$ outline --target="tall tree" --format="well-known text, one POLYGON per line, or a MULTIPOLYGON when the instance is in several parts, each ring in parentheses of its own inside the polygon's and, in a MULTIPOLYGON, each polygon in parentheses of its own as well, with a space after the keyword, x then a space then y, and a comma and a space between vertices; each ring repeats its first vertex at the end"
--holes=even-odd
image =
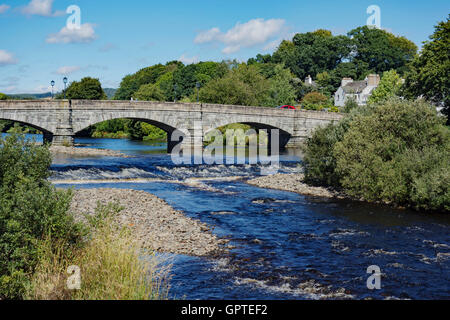
POLYGON ((394 69, 401 73, 405 72, 407 64, 413 59, 417 51, 417 47, 414 43, 403 37, 398 37, 383 30, 366 27, 359 27, 349 32, 348 35, 352 40, 354 44, 353 56, 353 61, 357 63, 360 62, 367 63, 368 69, 373 72, 380 73, 394 69))
POLYGON ((411 65, 411 70, 407 75, 403 90, 405 95, 410 98, 422 96, 434 104, 445 107, 443 111, 448 118, 448 124, 450 124, 450 31, 450 14, 446 21, 440 22, 435 28, 434 34, 430 36, 430 41, 425 42, 420 55, 416 56, 411 65))
POLYGON ((268 80, 264 76, 259 73, 258 67, 253 65, 249 66, 242 64, 227 73, 224 77, 213 80, 200 90, 200 98, 203 102, 223 104, 248 105, 252 105, 256 106, 263 105, 267 100, 267 96, 270 84, 268 80))
MULTIPOLYGON (((101 100, 108 99, 102 88, 100 81, 97 79, 86 77, 78 81, 80 82, 75 81, 70 84, 66 91, 66 97, 69 99, 75 99, 96 100, 101 100)), ((59 94, 57 98, 62 99, 65 94, 59 94)))
POLYGON ((369 99, 369 103, 378 103, 388 99, 398 94, 402 85, 402 79, 395 70, 389 70, 391 71, 384 72, 378 87, 375 89, 369 99))
POLYGON ((302 33, 296 34, 291 42, 287 41, 282 42, 273 56, 273 62, 280 63, 284 63, 298 78, 303 79, 309 75, 313 76, 319 73, 336 68, 337 65, 347 59, 351 51, 351 40, 345 36, 333 36, 328 30, 318 30, 314 32, 302 33))

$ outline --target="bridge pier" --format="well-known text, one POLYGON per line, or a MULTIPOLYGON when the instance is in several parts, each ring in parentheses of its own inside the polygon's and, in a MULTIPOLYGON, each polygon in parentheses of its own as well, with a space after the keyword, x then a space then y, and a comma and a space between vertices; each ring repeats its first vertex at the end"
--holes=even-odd
POLYGON ((55 146, 61 146, 70 147, 74 146, 74 136, 73 129, 71 125, 66 125, 64 126, 59 126, 56 130, 52 137, 52 139, 51 144, 55 146))
POLYGON ((306 141, 307 138, 306 137, 298 136, 291 136, 291 137, 285 146, 287 148, 295 148, 302 147, 306 141))

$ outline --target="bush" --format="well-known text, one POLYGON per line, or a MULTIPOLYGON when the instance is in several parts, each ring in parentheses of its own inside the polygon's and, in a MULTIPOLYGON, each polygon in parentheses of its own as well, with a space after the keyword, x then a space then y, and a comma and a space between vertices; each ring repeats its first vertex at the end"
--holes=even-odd
POLYGON ((348 98, 346 101, 342 111, 345 113, 349 113, 353 110, 357 108, 358 108, 358 104, 354 98, 348 98))
POLYGON ((317 92, 311 92, 304 96, 302 100, 302 104, 306 110, 321 110, 327 106, 329 105, 329 100, 326 96, 321 93, 317 92))
POLYGON ((47 180, 51 163, 50 153, 46 147, 38 146, 32 141, 27 141, 23 135, 11 134, 4 139, 0 138, 0 299, 16 299, 21 298, 28 275, 33 272, 37 262, 37 242, 46 235, 51 235, 56 239, 63 239, 67 243, 74 243, 82 236, 82 229, 80 225, 74 223, 73 219, 67 214, 71 199, 71 191, 57 191, 47 180))
POLYGON ((340 123, 317 130, 307 143, 305 153, 305 175, 307 180, 312 183, 340 187, 349 195, 355 198, 371 201, 389 203, 401 206, 410 206, 418 209, 450 211, 450 192, 448 186, 450 171, 450 131, 443 124, 443 119, 436 114, 436 110, 430 105, 424 102, 403 101, 394 98, 377 105, 360 108, 340 123))
POLYGON ((7 100, 8 98, 8 96, 2 93, 0 93, 0 100, 7 100))
POLYGON ((64 244, 49 238, 41 242, 39 248, 39 263, 26 294, 26 299, 41 300, 153 300, 166 299, 168 291, 167 280, 168 267, 161 267, 161 259, 148 252, 145 260, 141 258, 142 248, 129 228, 120 227, 115 218, 121 208, 117 204, 99 205, 95 215, 87 218, 90 229, 89 240, 82 247, 71 250, 64 250, 64 244), (77 290, 68 290, 66 284, 68 276, 67 271, 69 266, 80 266, 81 288, 77 290))

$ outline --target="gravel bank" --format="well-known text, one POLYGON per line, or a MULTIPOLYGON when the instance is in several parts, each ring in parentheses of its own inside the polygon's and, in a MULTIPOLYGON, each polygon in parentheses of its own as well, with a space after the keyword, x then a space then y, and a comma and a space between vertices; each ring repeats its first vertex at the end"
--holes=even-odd
POLYGON ((66 154, 64 155, 79 156, 98 156, 117 157, 121 157, 128 158, 129 156, 116 151, 103 149, 81 148, 72 147, 56 146, 51 146, 49 150, 52 154, 57 155, 66 154))
POLYGON ((163 200, 153 195, 143 191, 114 189, 82 189, 75 190, 71 208, 77 218, 81 218, 83 213, 93 214, 98 202, 105 204, 118 201, 125 209, 119 213, 118 221, 122 224, 134 228, 137 236, 143 243, 146 248, 161 252, 198 256, 205 256, 223 252, 226 240, 219 239, 211 233, 208 226, 198 221, 187 217, 180 212, 175 210, 163 200))
POLYGON ((326 188, 320 187, 315 187, 307 185, 304 181, 304 174, 276 174, 257 178, 247 181, 248 184, 259 187, 264 188, 273 189, 292 192, 298 193, 304 195, 320 197, 334 198, 338 198, 342 199, 346 197, 345 196, 335 191, 326 188))

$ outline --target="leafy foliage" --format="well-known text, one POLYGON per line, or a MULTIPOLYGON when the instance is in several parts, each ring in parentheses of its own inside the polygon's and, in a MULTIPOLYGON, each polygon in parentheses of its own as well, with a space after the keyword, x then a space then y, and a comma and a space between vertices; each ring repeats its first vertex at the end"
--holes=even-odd
POLYGON ((140 100, 151 101, 164 101, 165 97, 163 92, 162 91, 157 85, 153 84, 146 84, 141 86, 137 92, 133 95, 136 99, 140 100))
POLYGON ((0 139, 0 293, 0 298, 12 299, 21 298, 27 277, 33 270, 37 262, 37 242, 45 236, 50 235, 56 239, 63 239, 68 243, 75 243, 82 234, 82 230, 67 213, 71 199, 71 191, 58 191, 47 181, 51 159, 49 151, 46 147, 36 146, 33 141, 27 141, 23 135, 11 134, 4 139, 0 139))
MULTIPOLYGON (((102 88, 100 81, 97 79, 86 77, 77 82, 77 81, 72 82, 66 90, 66 99, 75 99, 96 100, 103 100, 108 98, 102 88)), ((61 99, 64 97, 64 93, 62 93, 57 96, 57 99, 61 99)))
POLYGON ((411 71, 407 74, 403 92, 408 98, 416 98, 422 96, 436 105, 444 107, 444 113, 448 118, 448 124, 450 124, 450 78, 449 74, 450 66, 450 14, 446 21, 439 23, 435 28, 435 33, 431 35, 430 40, 424 44, 421 54, 415 57, 411 64, 411 71))
POLYGON ((238 67, 233 69, 221 78, 210 81, 206 86, 201 89, 199 93, 201 101, 209 103, 244 105, 249 105, 258 106, 267 103, 269 84, 264 77, 260 74, 257 66, 253 65, 240 64, 238 67))
POLYGON ((8 98, 8 96, 6 94, 2 93, 0 93, 0 100, 7 100, 8 98))
POLYGON ((354 109, 346 119, 337 124, 316 130, 312 137, 308 140, 305 150, 305 162, 306 178, 310 183, 341 188, 352 197, 373 201, 378 201, 413 207, 418 209, 450 211, 450 190, 448 184, 450 173, 450 132, 432 106, 424 102, 404 101, 394 98, 375 105, 354 109))
POLYGON ((303 98, 302 103, 303 107, 308 110, 320 110, 328 106, 329 104, 329 100, 326 96, 321 93, 317 92, 312 92, 310 93, 309 93, 303 98))
POLYGON ((368 101, 370 103, 377 103, 392 97, 398 95, 402 86, 402 80, 398 74, 394 69, 390 71, 384 72, 378 87, 373 91, 368 101))

